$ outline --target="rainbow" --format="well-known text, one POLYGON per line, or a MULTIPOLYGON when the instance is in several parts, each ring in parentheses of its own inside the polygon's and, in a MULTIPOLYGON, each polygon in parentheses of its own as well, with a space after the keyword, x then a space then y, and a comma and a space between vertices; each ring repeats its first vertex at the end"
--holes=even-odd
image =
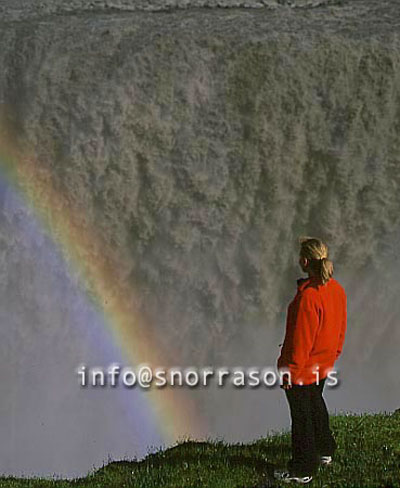
MULTIPOLYGON (((139 316, 135 304, 135 292, 132 286, 128 287, 117 272, 124 269, 115 257, 100 234, 90 224, 81 209, 73 208, 73 204, 56 188, 54 179, 50 171, 33 156, 33 151, 22 147, 27 145, 18 139, 9 128, 2 113, 0 117, 0 174, 4 179, 21 197, 25 205, 30 209, 42 228, 58 248, 68 268, 78 276, 81 288, 87 300, 94 304, 103 317, 127 367, 145 363, 152 367, 172 367, 171 357, 176 358, 176 352, 168 352, 162 349, 148 324, 139 316)), ((181 438, 202 438, 206 431, 206 425, 194 402, 189 396, 187 391, 177 388, 166 387, 161 389, 151 388, 143 392, 165 443, 170 444, 181 438)))

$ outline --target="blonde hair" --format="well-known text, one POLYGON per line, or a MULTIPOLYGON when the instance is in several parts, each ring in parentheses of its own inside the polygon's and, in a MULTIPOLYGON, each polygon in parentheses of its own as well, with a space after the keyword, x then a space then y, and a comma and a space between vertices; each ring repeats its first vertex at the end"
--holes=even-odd
POLYGON ((318 238, 310 237, 300 237, 299 242, 301 246, 300 253, 301 256, 307 258, 310 262, 309 266, 314 271, 317 276, 319 276, 323 285, 333 276, 333 270, 334 270, 332 261, 328 259, 328 246, 318 238))

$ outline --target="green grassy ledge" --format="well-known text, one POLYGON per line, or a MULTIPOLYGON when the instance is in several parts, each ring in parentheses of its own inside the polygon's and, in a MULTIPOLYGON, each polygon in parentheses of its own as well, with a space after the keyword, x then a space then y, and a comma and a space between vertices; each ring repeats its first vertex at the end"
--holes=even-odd
MULTIPOLYGON (((268 436, 248 444, 227 444, 220 441, 198 442, 187 440, 169 449, 151 454, 141 461, 125 461, 113 462, 83 478, 71 481, 38 479, 0 478, 0 488, 91 487, 121 488, 125 487, 140 488, 262 488, 282 486, 269 478, 274 468, 284 468, 290 456, 290 436, 289 431, 268 436)), ((310 486, 317 488, 400 488, 400 413, 385 413, 376 414, 349 414, 343 413, 331 416, 331 427, 338 444, 334 466, 322 467, 310 486)))

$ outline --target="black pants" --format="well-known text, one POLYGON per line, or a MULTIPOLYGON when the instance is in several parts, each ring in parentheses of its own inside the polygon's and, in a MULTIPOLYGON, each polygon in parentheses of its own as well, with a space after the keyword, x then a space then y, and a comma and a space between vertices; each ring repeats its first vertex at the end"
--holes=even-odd
POLYGON ((318 385, 314 383, 310 385, 292 385, 292 388, 285 390, 290 409, 292 425, 292 458, 289 462, 288 468, 290 472, 299 476, 303 476, 315 474, 318 468, 320 456, 333 455, 337 447, 336 443, 329 426, 329 416, 325 402, 322 395, 325 382, 325 378, 320 380, 318 385))

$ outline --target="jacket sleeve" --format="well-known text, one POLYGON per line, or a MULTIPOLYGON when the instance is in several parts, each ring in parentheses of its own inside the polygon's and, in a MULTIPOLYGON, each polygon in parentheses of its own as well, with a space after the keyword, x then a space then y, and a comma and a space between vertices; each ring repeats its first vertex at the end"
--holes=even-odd
POLYGON ((287 337, 288 341, 286 352, 286 362, 291 374, 291 380, 295 383, 301 381, 301 373, 310 355, 320 324, 320 312, 318 304, 311 292, 307 291, 300 297, 297 310, 293 318, 293 325, 291 337, 287 337))
POLYGON ((347 300, 346 295, 344 295, 343 312, 342 316, 342 320, 339 338, 338 346, 336 356, 336 360, 339 357, 342 351, 343 346, 347 327, 347 300))

